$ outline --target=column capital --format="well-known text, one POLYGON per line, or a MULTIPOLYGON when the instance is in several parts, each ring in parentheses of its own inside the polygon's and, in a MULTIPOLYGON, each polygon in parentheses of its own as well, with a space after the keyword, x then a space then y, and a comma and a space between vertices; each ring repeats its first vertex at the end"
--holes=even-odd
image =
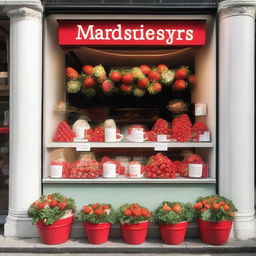
POLYGON ((36 18, 41 19, 43 14, 42 15, 43 10, 42 8, 38 8, 22 7, 14 7, 10 8, 6 8, 5 10, 10 19, 21 18, 29 18, 31 19, 36 18))
POLYGON ((256 12, 256 0, 247 0, 243 1, 239 0, 233 0, 229 1, 225 0, 225 1, 220 2, 218 7, 218 11, 220 19, 222 19, 233 16, 249 16, 253 18, 255 18, 256 12))

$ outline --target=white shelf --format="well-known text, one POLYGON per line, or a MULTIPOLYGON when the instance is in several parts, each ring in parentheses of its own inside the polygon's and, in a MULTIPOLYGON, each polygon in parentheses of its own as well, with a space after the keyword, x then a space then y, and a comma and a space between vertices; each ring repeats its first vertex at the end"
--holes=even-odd
POLYGON ((166 179, 154 179, 142 178, 138 179, 124 178, 118 177, 120 178, 110 179, 105 178, 87 179, 61 179, 45 178, 43 179, 43 183, 52 184, 56 184, 79 183, 87 183, 91 184, 100 183, 106 184, 104 183, 109 183, 114 184, 112 183, 120 184, 127 183, 131 184, 136 183, 143 183, 147 184, 158 183, 174 183, 172 184, 179 183, 179 184, 186 183, 186 184, 193 183, 211 183, 215 184, 217 179, 213 178, 206 178, 198 179, 186 178, 166 179))
MULTIPOLYGON (((154 148, 156 144, 156 143, 160 143, 160 142, 145 142, 138 143, 132 142, 116 142, 112 143, 106 142, 63 142, 65 143, 59 142, 51 142, 46 145, 47 148, 75 148, 80 146, 86 143, 90 145, 90 148, 154 148)), ((215 143, 211 142, 170 142, 166 143, 165 142, 161 142, 162 143, 168 144, 167 145, 168 148, 213 148, 215 143)))

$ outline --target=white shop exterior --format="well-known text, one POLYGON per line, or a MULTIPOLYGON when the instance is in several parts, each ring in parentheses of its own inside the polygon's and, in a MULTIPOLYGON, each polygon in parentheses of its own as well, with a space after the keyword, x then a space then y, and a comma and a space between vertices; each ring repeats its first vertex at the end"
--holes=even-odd
MULTIPOLYGON (((217 184, 219 193, 233 200, 238 209, 234 226, 233 236, 239 239, 246 239, 255 237, 255 215, 254 206, 255 202, 254 195, 255 188, 254 179, 255 164, 254 153, 254 119, 255 113, 254 90, 255 84, 254 80, 255 60, 255 1, 226 1, 219 2, 217 19, 213 16, 214 20, 218 21, 217 38, 218 60, 217 64, 218 76, 218 115, 218 139, 216 148, 217 156, 217 184)), ((30 204, 41 195, 43 186, 42 181, 42 153, 44 146, 42 141, 43 127, 43 112, 47 111, 47 107, 43 109, 43 86, 47 87, 47 78, 43 72, 44 61, 50 61, 43 53, 44 44, 50 34, 43 34, 43 26, 50 26, 45 21, 43 6, 40 1, 0 1, 0 5, 5 7, 5 11, 10 19, 10 124, 11 129, 10 138, 10 191, 9 210, 5 228, 5 236, 32 237, 37 235, 36 229, 32 226, 30 220, 27 216, 27 210, 30 204)), ((138 14, 132 19, 145 19, 150 17, 138 14)), ((64 16, 68 19, 77 18, 76 13, 71 16, 64 16)), ((89 16, 100 19, 100 15, 92 14, 89 16)), ((50 46, 52 53, 54 55, 54 47, 50 46)), ((62 17, 59 13, 56 18, 62 17)), ((116 19, 122 17, 117 15, 116 19)))

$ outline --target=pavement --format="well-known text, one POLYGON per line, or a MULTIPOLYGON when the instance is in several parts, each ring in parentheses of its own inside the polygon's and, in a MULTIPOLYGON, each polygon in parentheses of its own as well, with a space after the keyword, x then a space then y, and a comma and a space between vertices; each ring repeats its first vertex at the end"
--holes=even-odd
POLYGON ((225 245, 219 246, 215 246, 204 244, 198 239, 187 238, 185 242, 179 245, 164 245, 160 239, 149 239, 145 241, 145 243, 138 245, 130 245, 125 243, 120 239, 113 239, 101 245, 95 245, 89 244, 85 238, 79 239, 71 239, 65 243, 58 245, 48 245, 42 244, 38 238, 29 238, 25 239, 5 237, 0 234, 0 255, 13 255, 20 253, 19 255, 34 255, 30 253, 38 254, 42 253, 45 255, 49 254, 54 255, 74 255, 72 254, 81 255, 114 255, 131 255, 157 255, 162 254, 183 255, 189 254, 190 255, 210 255, 214 254, 227 255, 244 255, 241 253, 248 253, 246 255, 256 255, 256 239, 250 239, 245 241, 241 241, 234 239, 230 239, 225 245))

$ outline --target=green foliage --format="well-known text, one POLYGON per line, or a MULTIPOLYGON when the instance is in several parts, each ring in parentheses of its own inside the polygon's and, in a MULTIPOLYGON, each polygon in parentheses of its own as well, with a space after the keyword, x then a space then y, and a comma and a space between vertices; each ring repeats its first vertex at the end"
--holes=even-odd
MULTIPOLYGON (((232 201, 224 197, 217 195, 213 195, 211 196, 203 197, 199 197, 196 202, 202 204, 202 208, 200 209, 196 209, 196 214, 198 218, 200 218, 205 221, 210 222, 218 222, 226 220, 234 220, 235 214, 237 210, 232 201)), ((195 203, 194 208, 196 205, 195 203)))
POLYGON ((94 224, 105 223, 109 223, 114 224, 116 221, 116 214, 110 204, 102 204, 96 203, 98 204, 90 204, 86 206, 84 206, 78 214, 77 217, 79 221, 88 222, 94 224), (102 210, 102 214, 100 215, 95 213, 95 209, 96 211, 97 209, 101 209, 102 210), (109 209, 105 209, 101 207, 108 206, 109 209), (93 205, 97 205, 97 208, 96 206, 94 210, 92 207, 93 205), (90 212, 87 212, 86 209, 90 209, 90 212))
POLYGON ((150 221, 151 219, 151 214, 149 210, 147 208, 140 205, 136 203, 132 204, 125 204, 120 207, 117 213, 117 217, 118 221, 122 224, 126 223, 127 224, 136 224, 141 222, 150 221), (138 212, 143 210, 144 213, 148 213, 146 214, 148 215, 144 214, 143 216, 142 212, 140 216, 136 216, 134 213, 135 210, 135 213, 137 209, 137 213, 138 212), (125 215, 126 211, 126 210, 130 210, 132 214, 128 216, 125 215))
POLYGON ((64 196, 58 193, 53 193, 55 194, 47 195, 43 195, 36 201, 32 203, 28 210, 28 216, 32 218, 32 223, 35 224, 39 221, 43 220, 45 224, 49 225, 54 223, 57 219, 58 220, 64 216, 75 212, 76 208, 74 200, 71 198, 67 198, 64 196))
POLYGON ((195 215, 195 211, 190 203, 173 202, 169 202, 165 201, 156 209, 154 216, 154 223, 162 225, 167 224, 174 224, 179 223, 185 221, 191 221, 195 215), (175 207, 172 211, 172 206, 179 205, 180 207, 180 211, 175 212, 175 207), (168 205, 171 209, 169 211, 168 207, 168 205))

